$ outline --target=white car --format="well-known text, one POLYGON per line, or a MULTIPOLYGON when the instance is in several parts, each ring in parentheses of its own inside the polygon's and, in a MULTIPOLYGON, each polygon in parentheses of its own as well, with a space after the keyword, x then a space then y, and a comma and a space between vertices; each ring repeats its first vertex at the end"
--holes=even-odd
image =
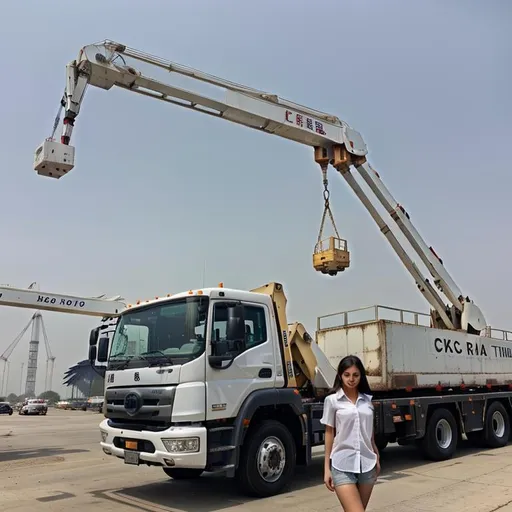
POLYGON ((24 402, 22 406, 19 410, 20 415, 29 415, 36 414, 41 415, 46 415, 48 410, 47 400, 37 399, 29 399, 24 402))

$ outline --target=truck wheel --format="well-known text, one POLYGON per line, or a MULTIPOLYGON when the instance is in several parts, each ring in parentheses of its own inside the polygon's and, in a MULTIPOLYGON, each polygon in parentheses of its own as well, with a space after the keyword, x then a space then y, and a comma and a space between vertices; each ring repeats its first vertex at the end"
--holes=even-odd
POLYGON ((190 468, 162 468, 165 474, 170 477, 176 480, 192 479, 200 477, 204 471, 202 469, 190 468))
POLYGON ((242 491, 249 496, 264 497, 272 496, 281 492, 291 480, 295 470, 296 462, 296 448, 294 439, 288 429, 280 422, 273 420, 266 420, 261 423, 249 434, 242 447, 237 475, 238 484, 242 491))
POLYGON ((388 444, 388 440, 382 435, 376 435, 375 438, 375 443, 379 452, 381 452, 386 448, 388 444))
POLYGON ((446 460, 452 457, 457 447, 458 437, 458 428, 453 414, 448 410, 444 408, 435 409, 428 420, 425 437, 421 440, 421 447, 424 454, 428 459, 436 461, 446 460))
POLYGON ((486 445, 491 448, 503 447, 507 444, 510 434, 510 418, 504 406, 499 402, 496 401, 491 403, 487 409, 486 414, 483 435, 483 439, 486 445))

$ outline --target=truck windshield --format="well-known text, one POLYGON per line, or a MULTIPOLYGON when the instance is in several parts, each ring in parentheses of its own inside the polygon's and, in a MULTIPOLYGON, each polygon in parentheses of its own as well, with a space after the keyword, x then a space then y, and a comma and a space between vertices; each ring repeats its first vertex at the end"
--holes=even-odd
POLYGON ((112 341, 108 367, 114 369, 160 365, 183 364, 200 356, 205 349, 206 322, 208 307, 208 296, 196 296, 152 305, 123 314, 120 318, 112 341))

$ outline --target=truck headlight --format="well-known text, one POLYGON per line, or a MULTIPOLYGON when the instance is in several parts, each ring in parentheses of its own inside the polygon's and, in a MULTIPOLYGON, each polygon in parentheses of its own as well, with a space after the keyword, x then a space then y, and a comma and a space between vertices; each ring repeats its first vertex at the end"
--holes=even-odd
POLYGON ((190 438, 166 439, 162 439, 162 443, 167 451, 173 453, 190 453, 199 452, 200 442, 198 437, 192 437, 190 438))
POLYGON ((105 442, 108 436, 108 433, 102 430, 100 430, 100 431, 102 442, 105 442))

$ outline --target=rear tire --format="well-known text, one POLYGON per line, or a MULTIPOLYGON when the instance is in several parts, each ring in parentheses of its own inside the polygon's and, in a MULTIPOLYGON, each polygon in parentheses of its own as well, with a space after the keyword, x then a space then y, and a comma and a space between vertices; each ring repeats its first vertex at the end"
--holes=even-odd
POLYGON ((425 437, 420 441, 421 448, 426 458, 434 461, 438 461, 450 459, 456 451, 458 439, 458 429, 457 424, 453 415, 448 409, 442 408, 434 410, 428 419, 425 437))
POLYGON ((508 442, 511 428, 509 415, 502 403, 496 401, 489 404, 486 413, 483 434, 483 440, 486 446, 492 448, 504 447, 508 442))
POLYGON ((198 478, 202 475, 203 471, 202 469, 188 468, 162 468, 165 474, 170 477, 176 480, 194 479, 198 478))
POLYGON ((256 497, 268 497, 280 493, 291 481, 295 471, 296 463, 296 448, 295 441, 289 430, 280 422, 273 420, 265 420, 250 431, 241 449, 240 460, 236 475, 239 487, 246 495, 256 497))
POLYGON ((388 440, 382 435, 376 435, 375 438, 375 442, 377 449, 381 452, 386 448, 388 444, 388 440))

